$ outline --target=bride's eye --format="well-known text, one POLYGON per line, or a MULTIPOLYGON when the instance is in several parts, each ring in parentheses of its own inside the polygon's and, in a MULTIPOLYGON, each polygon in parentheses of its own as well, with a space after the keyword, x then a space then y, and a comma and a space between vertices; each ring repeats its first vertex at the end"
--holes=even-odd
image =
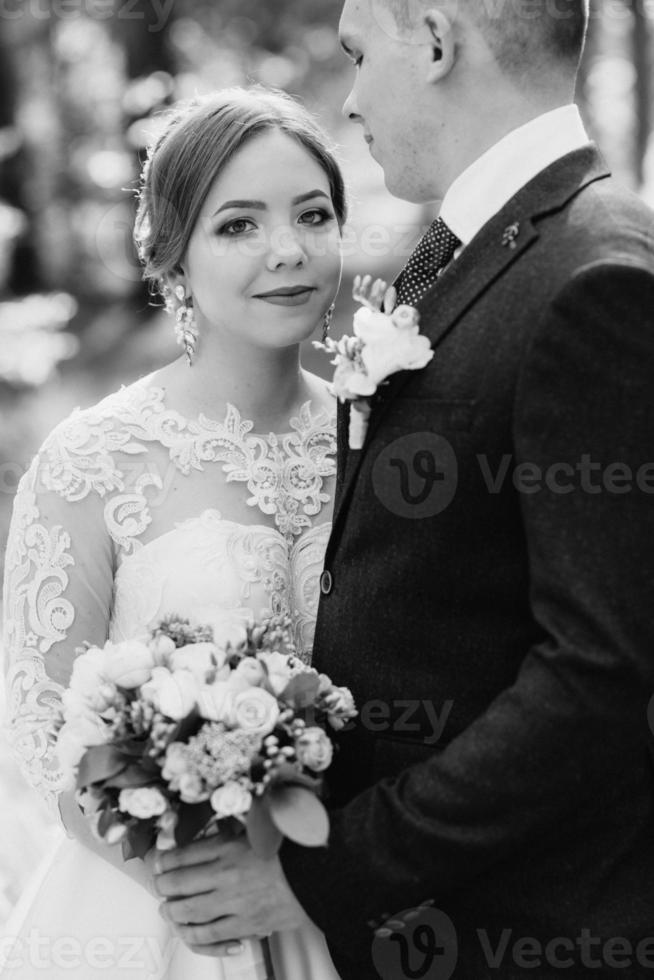
POLYGON ((312 226, 317 226, 322 225, 333 219, 334 215, 330 212, 321 208, 316 208, 305 212, 300 216, 299 221, 304 224, 312 226))
POLYGON ((250 219, 241 218, 237 219, 234 219, 221 226, 216 232, 220 235, 224 235, 228 237, 233 237, 244 233, 255 227, 254 222, 250 219))

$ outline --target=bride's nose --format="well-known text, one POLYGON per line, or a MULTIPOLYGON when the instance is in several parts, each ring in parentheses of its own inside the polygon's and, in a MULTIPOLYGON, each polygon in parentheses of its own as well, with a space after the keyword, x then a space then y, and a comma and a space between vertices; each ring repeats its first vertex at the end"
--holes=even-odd
POLYGON ((295 229, 289 226, 283 227, 279 226, 271 235, 268 252, 267 265, 271 271, 285 265, 296 267, 306 264, 308 257, 306 250, 299 234, 295 229))

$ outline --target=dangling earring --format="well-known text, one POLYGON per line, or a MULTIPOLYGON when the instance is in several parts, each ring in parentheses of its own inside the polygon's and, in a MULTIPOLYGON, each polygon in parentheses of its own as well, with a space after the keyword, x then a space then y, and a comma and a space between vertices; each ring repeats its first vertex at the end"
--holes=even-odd
POLYGON ((323 323, 322 342, 325 342, 329 333, 335 309, 335 304, 333 303, 326 312, 323 319, 323 323))
POLYGON ((180 285, 175 288, 174 293, 180 304, 176 311, 176 320, 175 333, 178 344, 184 348, 189 367, 192 366, 193 359, 196 349, 199 335, 193 312, 192 299, 187 299, 184 286, 180 285))

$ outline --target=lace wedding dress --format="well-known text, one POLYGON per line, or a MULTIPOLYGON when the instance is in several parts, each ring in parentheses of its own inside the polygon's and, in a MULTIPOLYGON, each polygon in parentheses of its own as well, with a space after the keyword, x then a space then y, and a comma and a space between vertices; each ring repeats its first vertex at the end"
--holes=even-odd
MULTIPOLYGON (((85 411, 77 410, 50 435, 22 481, 16 498, 6 560, 4 645, 8 666, 10 736, 29 781, 47 798, 55 813, 63 779, 53 747, 55 714, 70 674, 75 649, 86 641, 96 644, 135 637, 170 613, 219 626, 225 622, 287 612, 292 617, 299 653, 310 657, 319 593, 318 583, 330 528, 330 502, 335 470, 335 416, 323 409, 314 415, 308 402, 284 435, 258 435, 231 405, 223 422, 202 416, 190 421, 165 404, 165 393, 146 378, 85 411)), ((17 941, 10 949, 5 940, 2 979, 94 980, 264 980, 254 944, 224 960, 196 955, 172 935, 147 890, 74 839, 66 838, 58 845, 31 896, 24 898, 7 930, 17 941)), ((309 928, 274 936, 271 941, 277 980, 338 980, 319 930, 309 928)))

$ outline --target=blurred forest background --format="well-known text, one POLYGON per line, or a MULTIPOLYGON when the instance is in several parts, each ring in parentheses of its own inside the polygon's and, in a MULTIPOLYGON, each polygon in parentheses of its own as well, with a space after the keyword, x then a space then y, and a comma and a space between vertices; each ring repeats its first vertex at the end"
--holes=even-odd
MULTIPOLYGON (((0 557, 4 551, 13 495, 18 481, 45 434, 77 405, 87 405, 178 355, 166 315, 150 305, 130 241, 135 199, 125 188, 133 187, 153 114, 175 100, 220 87, 257 81, 285 88, 305 100, 338 142, 352 197, 351 225, 359 232, 378 223, 403 234, 410 225, 418 227, 430 216, 391 198, 384 189, 381 171, 369 156, 359 129, 343 121, 339 112, 350 86, 351 71, 339 49, 336 30, 342 0, 0 0, 0 557)), ((595 0, 587 52, 579 82, 579 99, 587 126, 620 179, 654 204, 654 171, 652 54, 654 30, 645 0, 595 0)), ((16 771, 0 736, 0 926, 42 854, 51 830, 50 820, 16 771)), ((371 242, 364 255, 348 250, 345 283, 358 271, 392 276, 404 262, 371 242)), ((348 328, 351 309, 347 285, 337 308, 336 334, 348 328)), ((307 348, 307 364, 318 371, 314 350, 307 348)))

